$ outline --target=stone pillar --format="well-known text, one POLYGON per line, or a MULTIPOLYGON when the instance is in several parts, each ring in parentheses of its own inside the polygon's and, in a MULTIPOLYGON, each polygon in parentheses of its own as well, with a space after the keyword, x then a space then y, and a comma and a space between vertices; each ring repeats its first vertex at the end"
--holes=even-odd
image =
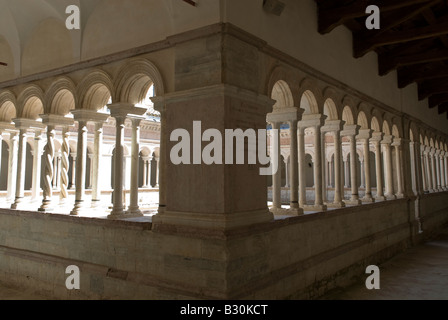
POLYGON ((299 182, 298 179, 298 164, 299 166, 298 157, 298 129, 297 120, 292 120, 294 121, 289 121, 290 129, 290 190, 290 206, 291 210, 296 210, 298 214, 303 214, 303 210, 299 208, 298 189, 299 182))
POLYGON ((71 189, 76 188, 76 161, 77 157, 76 153, 71 153, 72 159, 72 163, 71 180, 72 182, 71 189))
POLYGON ((101 189, 99 179, 99 175, 100 159, 102 155, 103 137, 103 122, 95 122, 94 145, 94 151, 92 160, 91 164, 92 172, 91 178, 92 184, 92 204, 91 202, 92 209, 98 207, 101 201, 101 189))
POLYGON ((403 198, 404 196, 403 181, 403 173, 402 171, 403 165, 401 157, 402 148, 401 143, 401 139, 394 139, 394 143, 393 145, 395 149, 395 156, 396 168, 397 168, 396 172, 397 186, 397 190, 396 197, 399 198, 403 198))
POLYGON ((348 137, 350 141, 350 178, 351 192, 351 196, 350 200, 345 200, 346 204, 357 205, 361 204, 361 200, 359 199, 357 177, 357 164, 356 139, 357 134, 358 136, 359 126, 357 125, 345 125, 343 130, 342 135, 348 137))
POLYGON ((437 191, 441 191, 441 180, 440 163, 439 158, 440 154, 440 150, 435 150, 434 153, 434 157, 435 175, 436 189, 437 191))
POLYGON ((422 160, 420 147, 420 143, 418 142, 411 141, 410 144, 411 166, 411 175, 413 191, 416 196, 421 196, 424 192, 424 188, 423 183, 424 179, 422 176, 422 160))
MULTIPOLYGON (((78 123, 78 133, 77 150, 76 173, 76 184, 75 199, 75 203, 74 207, 70 213, 72 215, 80 215, 85 207, 85 180, 87 149, 87 137, 88 131, 87 124, 87 120, 81 119, 77 119, 78 123)), ((76 121, 76 115, 75 118, 76 121)))
POLYGON ((436 168, 435 153, 435 149, 433 148, 431 148, 430 154, 431 168, 432 182, 433 192, 437 192, 438 191, 437 180, 436 168))
POLYGON ((333 206, 340 207, 345 206, 343 199, 344 199, 342 186, 342 174, 341 170, 342 154, 342 147, 340 135, 340 131, 333 131, 334 143, 335 152, 334 155, 334 189, 335 187, 334 195, 334 199, 333 206))
POLYGON ((52 183, 54 171, 53 170, 54 150, 54 146, 55 130, 54 125, 49 123, 47 127, 47 142, 45 147, 44 156, 45 161, 44 164, 45 175, 43 191, 43 201, 39 211, 44 212, 52 211, 53 209, 51 205, 53 192, 52 189, 52 183))
POLYGON ((432 183, 433 183, 431 166, 430 157, 430 148, 426 146, 424 149, 424 152, 423 152, 425 160, 425 170, 426 174, 427 190, 429 192, 434 192, 432 183))
POLYGON ((386 188, 386 199, 391 200, 396 199, 394 192, 393 178, 392 157, 391 150, 392 136, 385 136, 383 141, 382 142, 384 149, 385 160, 384 163, 385 168, 386 188))
POLYGON ((320 124, 313 125, 314 129, 314 146, 315 150, 314 167, 313 166, 314 172, 315 201, 314 206, 308 207, 308 210, 315 211, 324 211, 328 208, 324 205, 323 200, 323 175, 322 154, 322 145, 321 130, 323 119, 319 119, 320 124))
MULTIPOLYGON (((27 128, 23 127, 20 127, 19 130, 18 154, 17 176, 16 189, 15 200, 13 204, 11 205, 11 209, 18 209, 20 204, 23 202, 24 196, 25 171, 26 167, 26 160, 27 128)), ((18 124, 16 121, 16 127, 18 124)))
POLYGON ((445 178, 447 190, 448 190, 448 152, 445 152, 444 161, 444 165, 445 171, 444 169, 445 174, 445 178))
POLYGON ((329 163, 333 165, 328 168, 328 173, 334 172, 334 198, 333 203, 328 203, 327 206, 334 208, 340 208, 345 206, 345 203, 343 202, 344 196, 343 192, 342 171, 342 154, 341 131, 344 122, 338 120, 326 120, 325 125, 321 129, 322 134, 330 133, 333 137, 334 143, 334 161, 329 163))
POLYGON ((375 167, 376 171, 377 187, 377 193, 375 199, 375 200, 379 201, 383 201, 387 198, 384 197, 384 190, 382 165, 381 146, 381 142, 383 135, 382 133, 375 133, 374 139, 373 139, 375 147, 375 167))
POLYGON ((273 174, 272 198, 273 196, 273 210, 275 214, 276 209, 281 209, 282 202, 281 195, 281 165, 280 163, 281 159, 280 136, 280 132, 281 122, 272 122, 272 130, 278 130, 278 134, 276 138, 272 140, 273 145, 279 147, 274 147, 273 150, 278 150, 278 154, 272 155, 274 166, 275 169, 277 166, 278 170, 273 174))
POLYGON ((143 188, 147 188, 148 186, 148 164, 149 160, 144 158, 143 159, 143 188))
POLYGON ((426 159, 424 151, 424 146, 422 146, 420 150, 421 163, 421 167, 420 169, 422 173, 423 181, 423 191, 426 192, 424 193, 429 192, 428 181, 426 166, 427 166, 426 161, 426 159))
POLYGON ((8 174, 7 199, 8 202, 13 202, 15 197, 16 184, 17 172, 17 168, 18 146, 18 133, 10 131, 9 148, 8 174))
POLYGON ((446 190, 446 186, 445 173, 444 159, 445 151, 441 151, 440 154, 440 160, 439 158, 440 164, 441 189, 444 191, 446 190))
MULTIPOLYGON (((146 108, 137 107, 132 104, 122 103, 114 103, 116 104, 107 105, 111 112, 111 116, 116 119, 116 140, 115 155, 114 178, 113 205, 112 211, 108 217, 110 219, 119 219, 129 217, 129 212, 125 213, 124 208, 123 190, 124 178, 123 174, 124 166, 123 168, 124 156, 124 137, 125 121, 127 116, 133 117, 134 116, 141 116, 146 113, 146 108)), ((137 152, 137 160, 138 158, 138 150, 137 152)))
POLYGON ((69 158, 69 154, 70 150, 69 145, 69 126, 63 126, 62 131, 62 135, 61 158, 60 182, 60 192, 59 203, 61 206, 65 204, 68 197, 68 180, 69 158))
POLYGON ((33 157, 33 162, 32 191, 32 195, 31 202, 40 201, 41 183, 41 162, 42 156, 41 151, 42 131, 40 130, 35 131, 33 157))
POLYGON ((298 136, 298 147, 299 179, 299 207, 303 209, 306 204, 306 174, 305 167, 306 169, 305 158, 305 127, 299 127, 297 132, 298 136))
POLYGON ((139 161, 140 139, 140 124, 144 117, 131 117, 132 125, 132 136, 131 159, 131 172, 130 195, 130 204, 128 208, 127 214, 131 216, 144 216, 139 208, 138 199, 139 192, 138 194, 139 161))
POLYGON ((349 181, 350 183, 350 169, 348 159, 347 157, 344 161, 343 159, 344 165, 344 186, 345 188, 349 188, 350 186, 349 181))
POLYGON ((364 202, 373 202, 375 201, 372 196, 371 178, 370 165, 370 139, 372 136, 372 131, 369 129, 365 130, 361 130, 360 133, 359 138, 362 139, 363 148, 364 156, 364 170, 365 194, 362 200, 364 202))

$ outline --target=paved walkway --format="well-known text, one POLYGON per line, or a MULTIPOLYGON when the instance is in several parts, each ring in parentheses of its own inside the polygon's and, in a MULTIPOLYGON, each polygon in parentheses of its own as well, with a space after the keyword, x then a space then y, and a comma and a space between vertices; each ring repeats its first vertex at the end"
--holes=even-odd
POLYGON ((362 283, 343 289, 339 289, 322 297, 322 299, 347 300, 448 300, 448 226, 437 236, 433 239, 421 245, 409 249, 405 252, 396 256, 380 266, 380 290, 368 290, 365 285, 365 281, 369 275, 367 273, 362 283))
MULTIPOLYGON (((407 300, 448 300, 448 227, 435 238, 421 245, 411 248, 380 266, 381 273, 380 282, 381 290, 367 290, 364 283, 365 279, 361 283, 348 288, 335 290, 321 298, 328 300, 396 300, 400 299, 407 300)), ((0 300, 42 300, 46 298, 35 294, 30 291, 23 291, 11 288, 6 286, 0 282, 0 300)))

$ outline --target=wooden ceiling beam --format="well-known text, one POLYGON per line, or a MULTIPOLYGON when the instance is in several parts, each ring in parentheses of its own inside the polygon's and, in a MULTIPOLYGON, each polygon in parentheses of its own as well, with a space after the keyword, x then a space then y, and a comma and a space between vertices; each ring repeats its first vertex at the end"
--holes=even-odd
POLYGON ((423 100, 433 95, 438 94, 442 94, 448 92, 448 78, 441 78, 441 79, 422 82, 418 87, 418 96, 419 100, 423 100))
POLYGON ((448 112, 448 103, 443 103, 445 104, 439 105, 438 109, 438 113, 439 115, 444 113, 447 112, 448 112))
POLYGON ((439 105, 444 103, 448 103, 448 93, 445 93, 441 94, 436 94, 429 97, 428 100, 429 108, 433 108, 439 105))
POLYGON ((441 1, 439 0, 433 0, 423 5, 419 4, 415 4, 409 7, 399 10, 393 11, 388 14, 387 13, 381 17, 381 28, 378 30, 368 30, 364 28, 362 33, 360 33, 354 36, 355 39, 359 38, 363 39, 367 37, 375 37, 407 21, 424 12, 429 11, 433 12, 428 9, 441 1))
POLYGON ((380 55, 379 60, 379 71, 380 75, 385 75, 399 67, 406 66, 423 63, 428 63, 432 62, 448 60, 448 48, 443 50, 435 50, 431 51, 429 50, 425 52, 399 56, 391 56, 386 54, 380 55))
POLYGON ((354 56, 358 58, 363 56, 370 51, 382 46, 396 44, 425 39, 437 37, 448 34, 448 22, 445 18, 444 21, 436 23, 432 25, 424 27, 410 29, 402 31, 390 31, 375 37, 361 39, 360 37, 354 40, 354 56))
POLYGON ((322 5, 319 6, 319 33, 324 34, 330 32, 335 28, 348 20, 361 17, 366 16, 366 8, 370 5, 377 5, 380 9, 382 13, 389 11, 404 8, 416 4, 426 3, 433 0, 381 0, 375 1, 370 0, 366 1, 357 1, 349 5, 338 6, 338 5, 331 8, 326 8, 322 5))
POLYGON ((434 79, 439 78, 448 77, 448 66, 440 68, 442 67, 429 68, 423 69, 422 67, 408 68, 404 71, 398 70, 398 84, 399 88, 403 88, 410 84, 414 82, 420 82, 426 80, 434 79))

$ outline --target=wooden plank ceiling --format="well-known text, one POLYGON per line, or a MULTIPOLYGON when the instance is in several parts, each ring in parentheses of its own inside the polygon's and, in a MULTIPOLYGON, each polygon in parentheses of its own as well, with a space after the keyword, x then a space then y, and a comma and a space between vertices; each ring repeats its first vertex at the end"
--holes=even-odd
POLYGON ((357 58, 362 57, 369 52, 374 51, 378 54, 380 75, 385 75, 392 71, 397 69, 398 79, 398 87, 403 88, 415 82, 418 84, 418 96, 420 101, 428 98, 430 108, 438 108, 439 115, 445 113, 448 119, 448 0, 315 0, 318 6, 319 14, 319 33, 324 34, 329 33, 335 28, 341 25, 348 27, 353 33, 353 55, 357 58), (368 5, 375 5, 380 8, 381 16, 381 25, 379 30, 367 30, 365 23, 368 16, 365 12, 368 5))

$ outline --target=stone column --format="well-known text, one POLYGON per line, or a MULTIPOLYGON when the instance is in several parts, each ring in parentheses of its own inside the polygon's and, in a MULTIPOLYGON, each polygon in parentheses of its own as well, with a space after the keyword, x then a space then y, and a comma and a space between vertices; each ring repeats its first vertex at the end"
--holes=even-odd
POLYGON ((357 164, 356 139, 357 134, 358 136, 359 126, 357 125, 345 125, 342 135, 348 137, 350 141, 350 178, 351 192, 351 196, 350 200, 345 200, 346 204, 354 205, 358 205, 362 203, 360 199, 359 200, 357 177, 357 164))
POLYGON ((423 193, 423 186, 421 157, 420 144, 421 143, 417 142, 411 141, 409 147, 410 145, 411 165, 411 172, 412 188, 415 196, 421 196, 423 193))
POLYGON ((440 170, 440 164, 439 160, 440 150, 434 150, 433 161, 435 169, 435 179, 436 191, 441 191, 441 187, 440 170))
POLYGON ((426 161, 425 153, 424 150, 424 146, 423 146, 420 151, 422 153, 420 154, 421 160, 421 168, 423 180, 423 188, 424 192, 429 192, 428 181, 426 166, 427 166, 426 161))
POLYGON ((383 182, 382 162, 381 149, 381 141, 383 137, 383 133, 375 133, 375 136, 373 140, 375 145, 375 167, 376 171, 377 187, 377 193, 375 199, 375 200, 379 201, 383 201, 387 199, 384 197, 383 182))
POLYGON ((138 199, 139 192, 138 191, 139 156, 140 144, 140 124, 143 119, 142 117, 131 117, 132 125, 132 136, 131 159, 131 172, 130 195, 130 204, 128 208, 127 214, 131 216, 144 216, 139 208, 138 199))
POLYGON ((424 169, 426 174, 427 190, 428 192, 432 192, 434 191, 432 185, 433 180, 432 179, 431 169, 430 156, 430 148, 426 146, 423 151, 425 163, 425 167, 424 169))
POLYGON ((9 148, 8 174, 7 199, 8 202, 13 202, 15 197, 16 184, 17 172, 17 168, 18 146, 18 132, 14 132, 10 131, 9 148))
MULTIPOLYGON (((74 207, 70 213, 72 215, 80 215, 85 207, 85 180, 87 149, 87 137, 88 131, 87 124, 87 120, 82 119, 78 119, 78 132, 77 151, 76 172, 75 176, 76 176, 75 204, 74 207)), ((76 121, 76 115, 75 118, 76 121)))
POLYGON ((293 210, 297 210, 298 215, 304 212, 299 208, 298 189, 299 184, 298 177, 298 168, 299 164, 298 159, 298 129, 297 120, 292 120, 294 121, 289 121, 290 129, 290 190, 290 208, 293 210))
POLYGON ((278 134, 276 139, 272 139, 273 146, 279 146, 274 148, 273 150, 278 150, 278 154, 272 155, 273 162, 274 164, 274 168, 279 168, 273 175, 272 198, 273 196, 273 209, 275 214, 276 209, 281 209, 282 200, 281 199, 281 164, 280 166, 281 157, 280 150, 281 152, 280 143, 280 130, 281 122, 272 122, 272 130, 278 130, 278 134))
POLYGON ((346 206, 343 201, 342 176, 341 168, 342 156, 342 146, 341 142, 340 131, 333 131, 335 153, 334 154, 334 189, 335 187, 334 195, 334 199, 333 206, 340 207, 346 206))
POLYGON ((393 145, 395 149, 395 156, 396 168, 397 168, 396 172, 397 186, 397 190, 396 197, 399 198, 403 198, 404 196, 403 183, 403 175, 402 171, 403 163, 402 165, 401 152, 402 148, 401 143, 401 139, 393 139, 395 140, 393 145))
POLYGON ((11 205, 11 209, 18 209, 20 204, 23 202, 24 196, 25 171, 26 167, 26 160, 27 128, 21 126, 16 122, 16 126, 19 126, 19 131, 18 154, 17 176, 16 189, 15 202, 11 205))
POLYGON ((326 209, 323 202, 323 190, 322 186, 323 180, 322 181, 323 173, 322 160, 321 129, 321 125, 316 125, 318 126, 314 126, 315 131, 314 134, 315 157, 314 166, 314 173, 315 195, 315 202, 313 210, 321 211, 326 209))
POLYGON ((61 158, 60 182, 60 198, 59 202, 60 206, 65 205, 66 200, 68 197, 68 180, 69 158, 69 154, 70 150, 69 145, 69 126, 63 126, 62 131, 62 135, 61 158))
POLYGON ((441 151, 440 154, 440 160, 439 158, 440 164, 440 170, 441 184, 441 188, 444 192, 446 189, 445 170, 444 163, 444 159, 445 151, 441 151))
POLYGON ((396 197, 394 193, 393 178, 392 157, 391 150, 392 136, 385 136, 383 141, 382 142, 384 149, 385 160, 384 163, 385 167, 386 187, 386 199, 391 200, 396 199, 396 197))
POLYGON ((298 136, 298 158, 299 168, 298 166, 299 172, 299 207, 303 209, 306 204, 306 174, 305 167, 306 169, 305 158, 305 127, 299 127, 297 132, 298 136))
MULTIPOLYGON (((137 107, 131 104, 123 103, 116 103, 108 106, 111 112, 111 116, 116 119, 116 145, 115 152, 114 175, 113 207, 108 219, 119 219, 129 217, 129 212, 125 213, 124 210, 123 187, 124 181, 123 173, 124 149, 124 138, 125 120, 127 116, 141 116, 146 113, 146 108, 137 107)), ((138 157, 138 150, 137 152, 137 159, 138 157)))
POLYGON ((55 130, 54 125, 50 124, 47 127, 47 142, 45 148, 44 156, 45 160, 44 164, 45 172, 44 171, 45 177, 43 191, 43 201, 41 207, 37 210, 44 212, 52 211, 53 209, 51 205, 53 192, 52 189, 52 183, 54 171, 53 170, 54 150, 54 146, 55 130))
POLYGON ((143 188, 147 188, 148 186, 148 159, 143 158, 143 188))
POLYGON ((347 157, 344 161, 343 159, 344 165, 344 186, 345 188, 349 188, 350 186, 349 181, 350 183, 350 166, 349 168, 348 158, 347 157))
POLYGON ((76 188, 76 161, 77 157, 76 153, 71 153, 72 159, 72 163, 71 180, 72 182, 71 189, 76 188))
POLYGON ((433 148, 431 148, 430 154, 431 168, 432 182, 433 192, 437 192, 438 191, 437 180, 436 168, 435 153, 435 149, 433 148))
POLYGON ((99 175, 100 159, 102 155, 103 137, 103 122, 95 122, 94 145, 94 149, 93 158, 91 163, 92 171, 91 179, 92 183, 92 205, 91 203, 92 208, 98 207, 101 201, 101 190, 99 180, 99 175))
POLYGON ((343 201, 344 196, 343 192, 342 171, 342 154, 341 131, 344 122, 338 120, 326 120, 325 125, 321 129, 322 135, 329 133, 333 136, 334 146, 334 161, 330 162, 331 166, 328 169, 331 184, 331 176, 333 176, 332 172, 334 172, 334 198, 333 202, 327 204, 328 207, 337 208, 345 207, 345 203, 343 201))
POLYGON ((444 165, 445 171, 444 169, 445 174, 445 178, 447 190, 448 190, 448 152, 445 152, 444 161, 444 165))
POLYGON ((364 156, 364 170, 365 194, 362 200, 364 202, 373 202, 375 201, 372 196, 371 178, 370 165, 370 139, 372 136, 372 132, 369 128, 368 130, 361 130, 360 136, 359 136, 362 140, 364 156))
POLYGON ((42 157, 41 150, 41 145, 42 137, 41 139, 42 131, 38 129, 35 133, 34 144, 33 157, 33 161, 32 192, 32 197, 31 202, 40 201, 41 183, 41 161, 42 157))

